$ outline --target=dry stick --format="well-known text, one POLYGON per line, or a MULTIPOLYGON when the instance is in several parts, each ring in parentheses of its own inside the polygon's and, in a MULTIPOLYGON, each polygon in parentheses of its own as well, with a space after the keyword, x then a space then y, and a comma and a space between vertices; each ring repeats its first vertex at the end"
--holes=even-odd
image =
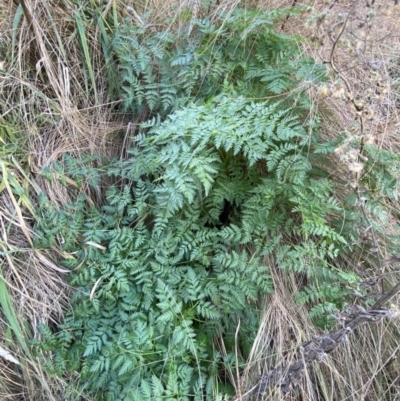
MULTIPOLYGON (((324 60, 322 56, 320 56, 324 64, 329 64, 334 72, 337 74, 344 83, 347 89, 349 95, 349 99, 356 109, 357 110, 354 97, 352 93, 351 87, 348 81, 340 72, 336 66, 333 59, 335 51, 340 39, 346 30, 347 24, 357 4, 358 0, 355 0, 352 4, 350 8, 349 12, 343 23, 342 27, 339 33, 333 43, 328 60, 324 60)), ((364 121, 362 115, 359 116, 360 124, 360 131, 362 136, 364 130, 364 121)), ((362 153, 364 145, 364 141, 362 140, 359 153, 360 154, 362 153)), ((333 6, 333 3, 330 8, 330 10, 333 6)))
POLYGON ((393 311, 382 308, 386 303, 400 292, 400 281, 388 292, 382 295, 376 303, 367 311, 360 309, 354 312, 350 320, 348 320, 344 327, 337 331, 326 334, 318 338, 309 341, 303 344, 297 354, 297 361, 289 365, 278 366, 269 373, 261 376, 259 382, 246 398, 250 398, 261 399, 269 390, 278 385, 284 393, 288 393, 292 387, 298 385, 303 377, 307 366, 314 361, 321 362, 324 357, 338 348, 340 344, 347 340, 347 336, 358 327, 365 323, 372 322, 379 322, 385 317, 393 316, 393 311))
MULTIPOLYGON (((355 99, 352 93, 351 87, 347 79, 341 74, 339 70, 336 66, 333 59, 335 50, 338 43, 340 39, 346 30, 347 24, 359 0, 355 0, 352 4, 349 12, 345 20, 344 20, 342 28, 334 42, 330 53, 329 60, 323 62, 330 65, 332 69, 342 80, 345 84, 349 95, 349 99, 355 108, 357 110, 358 110, 355 99)), ((365 131, 364 119, 361 113, 359 116, 360 128, 361 137, 360 146, 358 150, 358 162, 360 162, 361 156, 363 153, 365 145, 364 133, 365 131)), ((364 218, 368 225, 368 226, 372 226, 366 212, 365 208, 365 204, 362 200, 358 183, 359 173, 357 173, 357 185, 354 189, 362 211, 364 218)), ((373 227, 371 231, 374 248, 380 249, 375 233, 373 227)), ((382 289, 382 295, 383 293, 383 287, 382 289)))
MULTIPOLYGON (((344 83, 347 89, 348 93, 348 98, 355 108, 357 110, 358 110, 355 99, 352 93, 351 87, 348 81, 345 76, 344 77, 336 66, 334 60, 334 55, 335 51, 340 39, 344 33, 347 27, 348 22, 359 0, 355 0, 352 4, 350 8, 349 12, 343 23, 342 27, 339 33, 333 43, 328 60, 324 60, 321 56, 324 64, 329 64, 332 69, 340 78, 344 83)), ((359 163, 364 150, 365 144, 364 134, 365 128, 364 119, 361 113, 359 116, 360 128, 361 137, 360 146, 358 150, 358 161, 359 163)), ((371 225, 365 209, 365 204, 362 200, 358 183, 359 173, 357 173, 357 184, 354 190, 360 205, 361 210, 363 214, 365 220, 370 227, 371 225)), ((378 242, 376 238, 373 228, 371 231, 374 248, 380 249, 378 242)), ((333 6, 333 3, 330 7, 330 10, 333 6)), ((382 291, 383 294, 383 288, 382 291)))
MULTIPOLYGON (((20 4, 22 8, 23 12, 24 15, 31 29, 32 29, 32 27, 33 19, 30 11, 25 2, 25 0, 20 0, 20 4)), ((17 4, 18 6, 18 2, 16 2, 17 4)), ((32 33, 34 34, 34 30, 32 33)))
POLYGON ((236 372, 238 384, 237 390, 238 390, 239 397, 239 401, 241 401, 243 400, 241 392, 239 368, 238 357, 237 348, 238 340, 237 342, 238 335, 240 328, 240 317, 238 323, 237 328, 235 334, 235 352, 236 372))

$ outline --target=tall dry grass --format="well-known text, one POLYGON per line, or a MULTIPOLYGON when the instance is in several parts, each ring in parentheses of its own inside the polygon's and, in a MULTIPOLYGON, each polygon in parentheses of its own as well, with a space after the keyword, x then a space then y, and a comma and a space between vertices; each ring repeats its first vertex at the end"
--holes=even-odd
MULTIPOLYGON (((48 249, 34 249, 32 227, 35 220, 37 194, 44 190, 53 202, 60 205, 71 199, 71 194, 55 181, 51 185, 40 177, 39 173, 66 152, 76 157, 99 154, 106 158, 123 155, 132 133, 130 122, 136 118, 120 112, 116 67, 109 51, 109 41, 113 31, 124 18, 133 18, 122 3, 114 0, 85 2, 76 0, 10 1, 0 2, 0 218, 1 246, 0 285, 0 400, 76 400, 84 397, 74 390, 79 377, 56 378, 44 370, 40 356, 32 354, 28 341, 39 337, 38 329, 39 323, 56 324, 62 317, 71 293, 65 278, 67 272, 57 263, 64 255, 58 246, 48 249)), ((287 397, 275 389, 265 398, 271 400, 399 400, 399 322, 393 319, 373 325, 364 325, 349 336, 349 341, 337 351, 309 369, 303 383, 287 397)), ((237 391, 237 399, 246 399, 246 392, 258 381, 258 376, 272 369, 283 360, 290 361, 296 355, 296 347, 320 334, 310 321, 305 305, 301 307, 293 301, 300 285, 299 278, 274 268, 275 293, 263 300, 263 315, 259 332, 247 365, 239 372, 230 372, 237 391)), ((382 61, 382 75, 391 83, 382 103, 374 103, 374 119, 364 127, 372 137, 376 146, 398 152, 400 145, 396 77, 399 72, 397 56, 399 48, 397 30, 400 20, 398 9, 382 6, 372 33, 373 48, 368 56, 382 61)), ((206 7, 183 1, 162 2, 155 0, 136 3, 127 0, 125 5, 132 7, 139 16, 150 10, 155 10, 151 16, 156 28, 164 23, 166 16, 174 16, 170 28, 183 22, 188 6, 199 15, 203 13, 231 12, 237 5, 270 9, 294 4, 287 0, 241 2, 237 0, 225 1, 206 7)), ((292 17, 276 28, 299 35, 299 45, 309 56, 326 60, 333 45, 328 39, 317 45, 313 41, 317 29, 329 29, 329 20, 334 14, 350 12, 351 1, 337 2, 324 27, 304 23, 313 13, 322 12, 334 3, 318 0, 313 3, 295 3, 312 8, 299 17, 292 17)), ((333 95, 341 80, 332 71, 331 95, 323 97, 317 88, 309 87, 315 109, 323 115, 324 135, 328 139, 351 127, 356 116, 351 104, 333 95)), ((344 78, 350 81, 354 91, 361 91, 365 82, 365 72, 354 56, 339 48, 333 61, 344 78)), ((338 159, 332 164, 332 177, 339 187, 348 185, 351 175, 345 162, 338 159)), ((387 227, 388 232, 397 233, 399 204, 387 204, 393 212, 387 227)), ((342 261, 344 269, 360 270, 361 255, 342 261)), ((386 255, 382 254, 368 261, 373 268, 371 278, 383 269, 382 260, 386 255)), ((102 188, 95 193, 83 188, 94 202, 102 203, 102 188)), ((395 282, 395 274, 386 278, 386 286, 395 282)))
MULTIPOLYGON (((15 360, 3 358, 0 370, 0 400, 45 400, 78 399, 80 395, 73 392, 75 377, 60 379, 43 370, 43 361, 31 352, 29 340, 39 338, 38 328, 41 323, 54 324, 61 319, 71 293, 65 279, 66 270, 57 263, 64 255, 56 245, 51 249, 34 249, 32 227, 35 221, 37 196, 40 191, 45 191, 53 202, 60 205, 70 200, 70 193, 55 181, 51 184, 40 178, 39 173, 66 152, 77 157, 89 154, 101 154, 106 158, 120 153, 126 121, 118 112, 117 89, 115 71, 106 49, 106 29, 112 29, 113 17, 122 17, 114 2, 109 2, 99 17, 95 12, 97 7, 70 1, 47 1, 39 2, 26 0, 20 3, 9 1, 0 3, 0 112, 1 179, 0 206, 1 237, 0 296, 1 311, 0 330, 0 344, 15 360)), ((88 194, 95 202, 101 202, 102 192, 88 194)))

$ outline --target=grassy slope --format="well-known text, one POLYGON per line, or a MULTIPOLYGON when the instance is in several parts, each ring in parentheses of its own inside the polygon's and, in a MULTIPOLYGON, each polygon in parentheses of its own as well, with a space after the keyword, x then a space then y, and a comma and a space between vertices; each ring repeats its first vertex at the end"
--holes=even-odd
MULTIPOLYGON (((65 273, 56 263, 63 256, 56 243, 52 249, 33 250, 31 246, 36 197, 40 190, 46 191, 54 203, 63 204, 70 196, 63 186, 49 183, 39 177, 38 173, 65 152, 75 155, 100 154, 105 157, 123 155, 129 140, 130 129, 125 116, 118 113, 115 68, 106 51, 108 36, 123 18, 132 18, 119 1, 106 1, 101 9, 92 3, 68 0, 42 2, 32 9, 30 1, 26 0, 24 9, 9 1, 0 3, 0 157, 1 177, 0 190, 1 244, 0 289, 0 356, 3 349, 9 351, 11 355, 4 354, 0 370, 0 399, 19 400, 44 400, 77 399, 79 395, 66 391, 79 378, 71 377, 66 382, 44 373, 40 360, 31 356, 28 340, 38 336, 37 327, 40 322, 49 323, 59 320, 68 304, 70 290, 65 281, 65 273)), ((324 400, 365 399, 375 400, 394 399, 390 395, 397 377, 398 323, 393 321, 361 328, 340 351, 325 359, 323 364, 314 368, 294 399, 318 399, 315 381, 324 400)), ((294 304, 293 296, 298 290, 296 277, 283 276, 277 271, 274 277, 278 291, 265 302, 264 318, 245 373, 241 378, 234 371, 232 377, 244 393, 258 372, 270 368, 284 356, 290 359, 294 345, 312 337, 316 332, 307 316, 307 311, 294 304), (274 338, 275 355, 266 362, 264 356, 272 334, 274 338)), ((375 119, 367 126, 376 146, 398 151, 398 120, 395 105, 395 88, 391 87, 384 108, 380 102, 374 105, 375 119)), ((320 111, 324 117, 325 135, 329 139, 351 125, 355 111, 334 95, 324 98, 313 88, 307 88, 315 101, 315 111, 320 111)), ((377 39, 371 54, 383 61, 385 74, 389 68, 398 47, 393 31, 399 19, 398 14, 383 10, 374 33, 377 39)), ((158 22, 169 13, 179 17, 184 6, 179 3, 153 2, 137 6, 139 15, 150 9, 158 10, 151 17, 158 22)), ((319 29, 329 29, 329 18, 323 28, 314 25, 306 29, 303 16, 286 21, 284 29, 308 38, 319 29)), ((328 39, 318 49, 309 42, 300 43, 309 54, 326 58, 332 45, 328 39)), ((361 67, 342 72, 356 90, 361 87, 365 78, 361 67)), ((335 61, 340 68, 355 58, 340 49, 335 61)), ((258 7, 269 9, 288 5, 289 1, 259 2, 258 7)), ((347 166, 345 161, 332 171, 333 176, 348 176, 347 166)), ((344 265, 355 269, 359 268, 356 256, 351 260, 343 260, 344 265)), ((239 2, 223 2, 215 8, 233 9, 239 2)), ((95 203, 101 203, 103 194, 87 193, 95 203)), ((388 231, 397 224, 396 215, 388 222, 388 231)), ((322 10, 328 6, 319 0, 314 8, 322 10)), ((280 399, 280 394, 273 394, 267 399, 280 399)), ((350 7, 350 3, 339 6, 345 9, 350 7)))

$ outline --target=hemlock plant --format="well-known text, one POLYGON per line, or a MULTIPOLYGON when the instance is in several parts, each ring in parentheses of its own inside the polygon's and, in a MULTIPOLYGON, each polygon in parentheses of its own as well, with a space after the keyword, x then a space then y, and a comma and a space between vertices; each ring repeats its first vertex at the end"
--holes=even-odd
MULTIPOLYGON (((258 329, 261 297, 274 291, 271 278, 271 263, 282 271, 291 270, 303 275, 305 284, 298 300, 312 304, 311 315, 319 326, 328 325, 330 313, 343 306, 347 286, 356 282, 357 276, 334 266, 334 260, 357 237, 353 227, 362 219, 351 202, 340 204, 326 172, 318 164, 330 147, 318 143, 318 119, 309 117, 310 103, 298 85, 305 80, 317 82, 324 78, 322 69, 297 53, 293 39, 270 31, 276 15, 269 13, 247 14, 240 10, 217 26, 206 20, 198 22, 196 35, 191 42, 179 33, 151 36, 141 28, 124 27, 114 43, 124 87, 126 108, 153 116, 134 138, 129 158, 103 164, 102 168, 115 184, 107 190, 105 203, 102 207, 93 206, 82 193, 74 203, 59 211, 43 196, 40 200, 42 218, 37 222, 38 246, 51 246, 59 236, 64 239, 63 250, 76 256, 63 262, 73 270, 69 281, 76 289, 64 321, 53 334, 48 327, 43 327, 41 347, 53 356, 50 368, 60 375, 66 372, 79 372, 82 392, 97 400, 215 400, 217 393, 230 393, 227 370, 243 367, 258 329)), ((67 172, 59 164, 55 167, 58 176, 69 175, 79 182, 85 180, 94 185, 102 178, 87 162, 66 156, 67 172)), ((45 177, 52 179, 50 170, 45 177)))

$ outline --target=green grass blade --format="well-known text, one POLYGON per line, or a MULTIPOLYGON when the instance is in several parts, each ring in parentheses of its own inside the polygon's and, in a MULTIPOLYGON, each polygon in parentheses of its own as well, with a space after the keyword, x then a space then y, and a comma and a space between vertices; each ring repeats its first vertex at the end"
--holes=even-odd
POLYGON ((67 60, 67 54, 63 45, 62 38, 61 39, 60 33, 57 28, 57 25, 52 16, 52 15, 51 11, 49 7, 45 7, 45 10, 50 22, 51 22, 51 26, 55 35, 57 39, 57 50, 59 50, 65 60, 67 60))
MULTIPOLYGON (((94 93, 96 105, 99 103, 98 96, 96 88, 96 84, 93 67, 91 62, 89 48, 82 19, 81 19, 79 15, 76 15, 75 18, 76 23, 79 37, 84 57, 84 65, 86 69, 89 76, 94 93)), ((88 86, 86 84, 86 89, 88 86)), ((87 90, 88 93, 88 88, 87 90)))
POLYGON ((99 15, 98 21, 98 25, 100 29, 100 39, 106 64, 107 78, 109 89, 111 99, 119 95, 119 83, 117 73, 117 68, 114 61, 110 50, 111 46, 110 40, 102 17, 99 15))
POLYGON ((23 10, 21 5, 19 5, 16 10, 13 21, 12 26, 12 37, 11 56, 11 60, 10 60, 12 64, 14 63, 15 49, 17 37, 17 30, 23 16, 23 10))
MULTIPOLYGON (((30 353, 29 348, 26 342, 19 322, 17 318, 16 313, 12 305, 11 300, 6 283, 4 279, 2 271, 0 269, 0 303, 1 307, 6 319, 7 324, 9 325, 22 348, 28 356, 30 353)), ((3 251, 4 249, 2 245, 3 251)))

